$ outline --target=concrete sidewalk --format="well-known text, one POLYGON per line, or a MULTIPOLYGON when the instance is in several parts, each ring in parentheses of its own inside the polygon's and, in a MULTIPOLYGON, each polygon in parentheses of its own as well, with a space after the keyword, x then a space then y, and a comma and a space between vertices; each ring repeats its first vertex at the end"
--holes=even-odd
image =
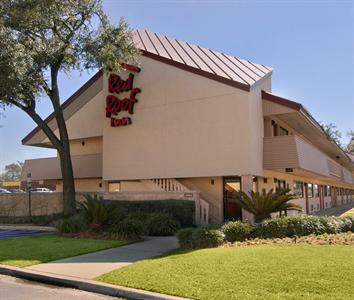
POLYGON ((155 257, 178 248, 178 243, 176 237, 172 236, 173 237, 148 237, 145 241, 137 243, 92 253, 74 257, 59 260, 27 267, 30 270, 66 276, 88 279, 92 279, 103 274, 130 264, 139 260, 155 257))

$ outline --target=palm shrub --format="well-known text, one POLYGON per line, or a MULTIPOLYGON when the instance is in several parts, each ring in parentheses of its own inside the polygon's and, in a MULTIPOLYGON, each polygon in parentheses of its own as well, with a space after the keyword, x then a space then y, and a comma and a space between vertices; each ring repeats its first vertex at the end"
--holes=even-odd
POLYGON ((292 210, 302 211, 301 206, 289 202, 297 197, 289 193, 291 189, 280 189, 274 193, 272 188, 267 194, 256 192, 250 191, 249 195, 242 191, 238 191, 234 201, 244 209, 249 212, 253 214, 257 223, 267 219, 271 218, 271 213, 292 210))
POLYGON ((85 201, 78 204, 84 216, 89 224, 91 224, 91 229, 101 230, 103 226, 107 224, 110 216, 110 210, 108 205, 104 203, 102 195, 100 198, 97 194, 93 195, 88 194, 84 195, 85 201))
POLYGON ((53 222, 52 225, 56 228, 59 233, 74 233, 86 230, 88 226, 88 224, 86 220, 82 214, 78 214, 65 218, 61 219, 53 222))
POLYGON ((140 221, 135 219, 127 218, 113 225, 109 228, 110 237, 114 239, 123 240, 136 240, 140 238, 140 237, 144 232, 143 223, 140 221))

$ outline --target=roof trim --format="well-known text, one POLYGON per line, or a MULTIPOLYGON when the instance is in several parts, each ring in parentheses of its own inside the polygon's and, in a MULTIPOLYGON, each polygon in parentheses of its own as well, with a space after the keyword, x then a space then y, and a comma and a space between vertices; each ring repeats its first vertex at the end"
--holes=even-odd
POLYGON ((184 70, 201 76, 227 85, 232 86, 245 91, 250 91, 251 87, 250 85, 237 82, 231 79, 228 79, 212 73, 198 69, 194 67, 178 62, 144 50, 140 50, 143 56, 156 60, 161 62, 184 70))
MULTIPOLYGON (((103 70, 101 69, 94 75, 83 85, 71 96, 64 102, 60 105, 63 110, 67 107, 73 102, 82 94, 95 82, 103 75, 103 70)), ((28 142, 33 136, 41 130, 42 129, 38 126, 37 126, 27 135, 22 139, 22 144, 24 144, 28 142)), ((48 123, 53 119, 54 119, 54 112, 53 112, 44 120, 47 124, 48 123)))

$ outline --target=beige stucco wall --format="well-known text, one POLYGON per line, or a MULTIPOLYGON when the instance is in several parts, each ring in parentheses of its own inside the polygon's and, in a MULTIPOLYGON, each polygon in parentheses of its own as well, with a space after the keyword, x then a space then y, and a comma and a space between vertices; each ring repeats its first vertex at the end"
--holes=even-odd
MULTIPOLYGON (((112 128, 109 119, 103 117, 103 180, 197 177, 250 174, 257 174, 262 170, 260 142, 251 143, 252 136, 250 132, 256 135, 254 139, 263 134, 263 119, 261 115, 262 106, 259 87, 250 101, 249 93, 153 60, 142 56, 141 61, 142 72, 135 75, 134 87, 141 88, 142 92, 137 97, 140 101, 135 104, 135 113, 131 117, 133 123, 129 126, 112 128), (250 112, 257 107, 257 114, 250 112)), ((107 80, 104 80, 104 89, 107 89, 107 80)), ((126 116, 121 112, 119 117, 126 116)))
POLYGON ((212 223, 219 223, 223 221, 223 177, 205 177, 203 178, 194 178, 178 179, 181 183, 191 190, 199 191, 200 197, 208 202, 210 206, 209 209, 209 213, 212 223), (212 179, 215 182, 212 185, 212 179))
POLYGON ((84 138, 76 140, 71 140, 70 143, 70 147, 71 155, 80 155, 93 154, 97 154, 102 153, 102 137, 97 137, 93 138, 84 138))
MULTIPOLYGON (((75 186, 76 192, 105 192, 106 190, 106 186, 104 182, 99 178, 95 178, 97 179, 76 179, 75 182, 75 186), (100 186, 101 183, 101 188, 100 186)), ((56 187, 56 191, 58 192, 62 192, 63 188, 62 181, 58 181, 56 187)))

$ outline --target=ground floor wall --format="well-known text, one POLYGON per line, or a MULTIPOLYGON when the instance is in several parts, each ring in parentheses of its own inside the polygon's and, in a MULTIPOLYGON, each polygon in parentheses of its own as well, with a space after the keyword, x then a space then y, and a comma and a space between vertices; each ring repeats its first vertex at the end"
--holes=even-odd
MULTIPOLYGON (((250 175, 221 177, 223 176, 210 177, 188 178, 179 178, 177 181, 188 191, 195 191, 199 194, 201 199, 205 200, 209 206, 209 222, 214 223, 220 223, 229 218, 228 210, 230 209, 230 205, 225 203, 225 187, 227 190, 225 178, 239 178, 239 183, 238 188, 247 192, 251 190, 261 192, 267 192, 271 189, 275 190, 281 187, 290 189, 292 193, 297 194, 298 198, 294 199, 293 202, 301 206, 304 213, 312 214, 332 207, 341 205, 349 202, 354 201, 354 191, 343 187, 334 182, 323 180, 316 176, 302 176, 289 173, 285 173, 272 171, 265 171, 263 177, 257 177, 250 175), (312 187, 312 195, 307 191, 312 187), (301 186, 301 193, 299 193, 299 183, 301 186)), ((104 181, 100 178, 95 179, 80 179, 75 181, 76 190, 78 193, 91 192, 95 192, 119 195, 139 194, 140 200, 144 200, 149 193, 162 192, 161 187, 154 184, 153 180, 111 181, 104 181)), ((252 216, 241 210, 242 214, 238 217, 252 221, 252 216)), ((57 191, 62 191, 62 183, 58 182, 57 187, 57 191)), ((288 211, 288 215, 298 214, 300 212, 288 211)))

